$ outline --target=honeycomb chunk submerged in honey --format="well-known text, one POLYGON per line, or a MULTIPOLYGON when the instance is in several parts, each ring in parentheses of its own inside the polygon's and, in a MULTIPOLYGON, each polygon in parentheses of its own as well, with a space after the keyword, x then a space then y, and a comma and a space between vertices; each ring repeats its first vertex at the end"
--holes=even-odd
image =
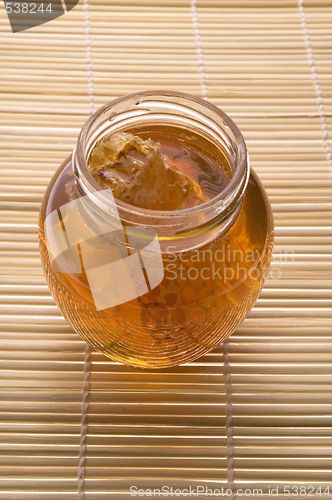
POLYGON ((89 170, 97 182, 105 189, 111 188, 115 198, 132 205, 142 208, 157 210, 174 210, 191 207, 206 201, 198 184, 194 183, 190 178, 182 174, 174 165, 170 165, 160 150, 160 144, 155 142, 150 139, 144 140, 137 136, 129 133, 119 133, 112 136, 102 138, 95 146, 89 158, 89 170))

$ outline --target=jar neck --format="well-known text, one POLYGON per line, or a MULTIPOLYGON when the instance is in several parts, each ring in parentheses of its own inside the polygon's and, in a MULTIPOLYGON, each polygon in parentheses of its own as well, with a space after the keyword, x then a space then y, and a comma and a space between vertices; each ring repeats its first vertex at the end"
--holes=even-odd
POLYGON ((98 218, 106 223, 116 213, 124 225, 148 226, 156 230, 163 251, 167 251, 168 246, 176 247, 177 252, 198 247, 214 239, 229 229, 236 219, 241 207, 250 172, 249 160, 244 140, 239 130, 232 120, 218 108, 202 99, 186 94, 167 91, 147 91, 124 96, 105 105, 90 117, 81 130, 73 155, 73 164, 77 182, 78 193, 89 201, 89 209, 95 211, 99 214, 98 218), (87 161, 94 146, 103 136, 132 129, 140 125, 152 125, 159 125, 177 127, 200 135, 211 143, 222 159, 227 161, 231 171, 231 180, 219 194, 201 205, 187 209, 171 211, 154 211, 136 207, 117 200, 115 205, 114 199, 105 192, 89 172, 87 161))

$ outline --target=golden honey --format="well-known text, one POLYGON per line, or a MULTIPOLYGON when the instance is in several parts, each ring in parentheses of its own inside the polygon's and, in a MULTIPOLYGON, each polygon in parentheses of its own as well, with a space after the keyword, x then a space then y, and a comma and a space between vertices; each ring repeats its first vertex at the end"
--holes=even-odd
MULTIPOLYGON (((139 207, 115 197, 123 227, 140 226, 154 228, 158 236, 162 253, 164 276, 159 284, 144 294, 124 303, 100 310, 96 308, 84 267, 80 273, 59 272, 51 265, 44 223, 47 215, 69 202, 81 198, 83 189, 98 189, 98 175, 93 176, 88 168, 93 162, 93 152, 102 137, 82 147, 63 163, 51 181, 42 203, 39 232, 41 256, 49 288, 64 317, 83 338, 98 350, 116 361, 145 368, 159 368, 176 365, 193 360, 216 347, 233 332, 253 307, 264 281, 271 256, 273 241, 273 223, 270 205, 263 187, 254 172, 250 173, 243 139, 235 125, 225 115, 200 99, 178 94, 157 92, 139 94, 116 101, 117 115, 121 117, 121 109, 136 111, 137 101, 143 110, 150 106, 151 116, 146 116, 142 123, 137 119, 128 123, 119 120, 115 134, 126 132, 159 145, 161 154, 186 182, 187 195, 183 199, 173 196, 167 202, 167 195, 153 185, 145 190, 146 199, 139 207), (197 123, 198 110, 212 120, 213 112, 220 118, 220 128, 230 136, 220 148, 216 139, 214 118, 211 124, 211 141, 206 131, 206 121, 201 131, 197 123), (166 101, 169 106, 175 101, 173 120, 167 115, 161 124, 159 106, 166 101), (188 127, 184 126, 183 117, 189 105, 194 105, 195 119, 188 111, 188 127), (80 155, 84 151, 86 163, 82 168, 80 155), (243 169, 242 175, 235 174, 238 167, 243 169), (243 166, 235 164, 242 159, 243 166)), ((106 252, 108 247, 101 243, 95 252, 106 252)), ((105 179, 105 170, 101 177, 100 187, 106 188, 105 179)), ((98 116, 113 109, 111 102, 98 116)), ((128 256, 133 251, 127 240, 128 256)), ((91 117, 90 130, 97 118, 91 117)))

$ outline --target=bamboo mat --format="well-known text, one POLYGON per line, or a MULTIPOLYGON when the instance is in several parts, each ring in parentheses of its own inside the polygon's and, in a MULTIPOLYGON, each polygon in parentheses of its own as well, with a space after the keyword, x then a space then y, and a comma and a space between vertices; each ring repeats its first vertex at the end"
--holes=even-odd
POLYGON ((158 0, 85 0, 63 17, 29 31, 12 34, 3 4, 0 10, 0 145, 0 230, 0 500, 130 499, 130 485, 145 489, 165 486, 181 489, 200 486, 232 488, 235 494, 219 498, 241 498, 240 488, 249 489, 246 498, 271 498, 268 488, 278 488, 278 498, 284 498, 284 487, 293 487, 291 498, 326 498, 316 493, 319 486, 332 488, 332 401, 331 276, 332 159, 327 129, 332 126, 331 52, 332 8, 330 0, 306 1, 297 5, 296 0, 158 0), (53 172, 72 149, 79 131, 91 110, 124 93, 158 88, 182 91, 206 97, 232 117, 245 135, 253 167, 260 176, 273 204, 276 227, 276 242, 273 266, 281 269, 280 279, 269 278, 253 311, 225 345, 191 364, 154 373, 127 368, 90 351, 66 323, 51 298, 41 271, 37 242, 37 217, 41 197, 53 172), (251 489, 262 488, 262 497, 251 489))

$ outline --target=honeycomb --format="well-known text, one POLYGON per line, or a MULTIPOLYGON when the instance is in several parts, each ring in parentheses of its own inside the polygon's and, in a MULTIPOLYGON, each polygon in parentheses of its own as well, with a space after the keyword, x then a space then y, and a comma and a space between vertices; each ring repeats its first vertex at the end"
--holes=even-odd
POLYGON ((103 137, 94 147, 89 158, 88 167, 95 180, 105 189, 111 188, 115 198, 126 203, 145 209, 171 211, 191 207, 203 203, 207 200, 198 184, 194 183, 191 179, 180 172, 174 165, 170 165, 166 157, 160 153, 160 144, 150 139, 144 140, 133 134, 123 132, 114 135, 103 137))

